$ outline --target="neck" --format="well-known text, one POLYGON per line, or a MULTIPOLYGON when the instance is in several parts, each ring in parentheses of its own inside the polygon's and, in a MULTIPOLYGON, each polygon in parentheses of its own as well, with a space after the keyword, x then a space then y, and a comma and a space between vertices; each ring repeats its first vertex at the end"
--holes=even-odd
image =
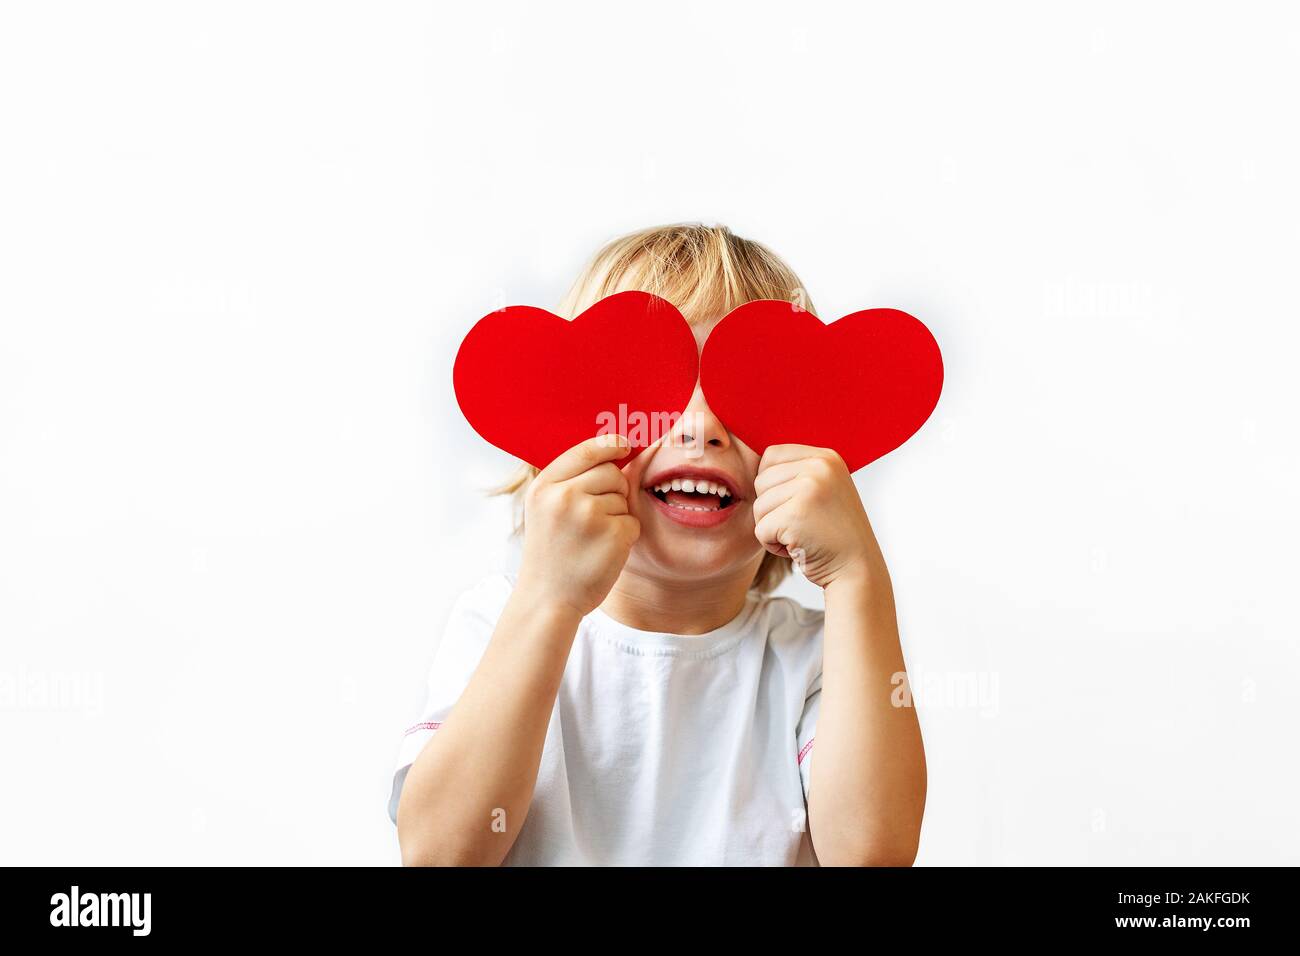
POLYGON ((757 563, 716 579, 702 580, 667 579, 641 573, 625 568, 600 608, 616 621, 634 629, 684 635, 698 635, 714 630, 732 621, 744 608, 746 596, 757 569, 757 563))

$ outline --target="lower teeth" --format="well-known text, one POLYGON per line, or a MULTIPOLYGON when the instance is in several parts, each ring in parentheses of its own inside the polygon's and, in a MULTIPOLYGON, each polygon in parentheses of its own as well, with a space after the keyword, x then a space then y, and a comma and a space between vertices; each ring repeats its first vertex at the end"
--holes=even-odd
POLYGON ((730 505, 730 498, 720 500, 716 507, 701 507, 674 503, 667 501, 666 494, 657 491, 653 493, 657 499, 671 507, 683 510, 709 512, 722 510, 730 505))

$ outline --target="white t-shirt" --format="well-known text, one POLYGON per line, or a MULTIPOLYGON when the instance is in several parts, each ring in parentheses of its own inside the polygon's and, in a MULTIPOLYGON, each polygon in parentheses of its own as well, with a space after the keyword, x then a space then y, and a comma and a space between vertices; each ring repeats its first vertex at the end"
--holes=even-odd
MULTIPOLYGON (((824 612, 803 607, 789 599, 750 595, 740 615, 712 632, 690 636, 641 631, 622 625, 598 609, 583 619, 574 640, 550 720, 531 806, 505 865, 817 865, 807 833, 806 802, 821 687, 824 612)), ((513 586, 510 577, 497 574, 464 593, 455 604, 432 666, 426 707, 403 737, 389 805, 393 821, 407 769, 452 709, 480 659, 513 586)))

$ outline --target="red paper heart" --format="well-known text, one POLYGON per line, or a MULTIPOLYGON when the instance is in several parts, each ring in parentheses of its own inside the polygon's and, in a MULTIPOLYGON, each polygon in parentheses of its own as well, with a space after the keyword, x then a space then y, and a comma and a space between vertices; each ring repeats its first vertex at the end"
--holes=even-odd
POLYGON ((570 322, 542 309, 515 305, 484 317, 467 333, 454 362, 453 381, 459 407, 475 431, 490 443, 542 469, 563 451, 590 437, 615 430, 629 437, 633 450, 619 462, 620 466, 667 432, 666 421, 683 413, 694 391, 698 374, 698 346, 689 325, 672 304, 647 292, 627 291, 603 298, 570 322))
POLYGON ((842 456, 851 471, 861 468, 902 444, 922 426, 937 404, 943 382, 943 365, 937 342, 923 323, 903 311, 882 308, 856 312, 827 325, 812 314, 779 300, 758 300, 734 309, 710 332, 701 356, 701 385, 709 406, 731 432, 759 453, 772 444, 793 443, 832 448, 842 456))

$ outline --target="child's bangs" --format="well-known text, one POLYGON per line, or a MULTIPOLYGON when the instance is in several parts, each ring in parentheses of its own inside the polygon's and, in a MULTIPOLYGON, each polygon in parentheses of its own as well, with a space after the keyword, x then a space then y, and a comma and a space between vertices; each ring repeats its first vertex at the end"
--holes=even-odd
POLYGON ((809 308, 794 272, 769 250, 755 242, 737 237, 724 227, 681 225, 651 229, 613 241, 595 257, 570 291, 562 306, 571 319, 605 296, 628 290, 646 291, 672 302, 692 325, 711 323, 743 303, 759 299, 798 300, 804 308, 809 308))

